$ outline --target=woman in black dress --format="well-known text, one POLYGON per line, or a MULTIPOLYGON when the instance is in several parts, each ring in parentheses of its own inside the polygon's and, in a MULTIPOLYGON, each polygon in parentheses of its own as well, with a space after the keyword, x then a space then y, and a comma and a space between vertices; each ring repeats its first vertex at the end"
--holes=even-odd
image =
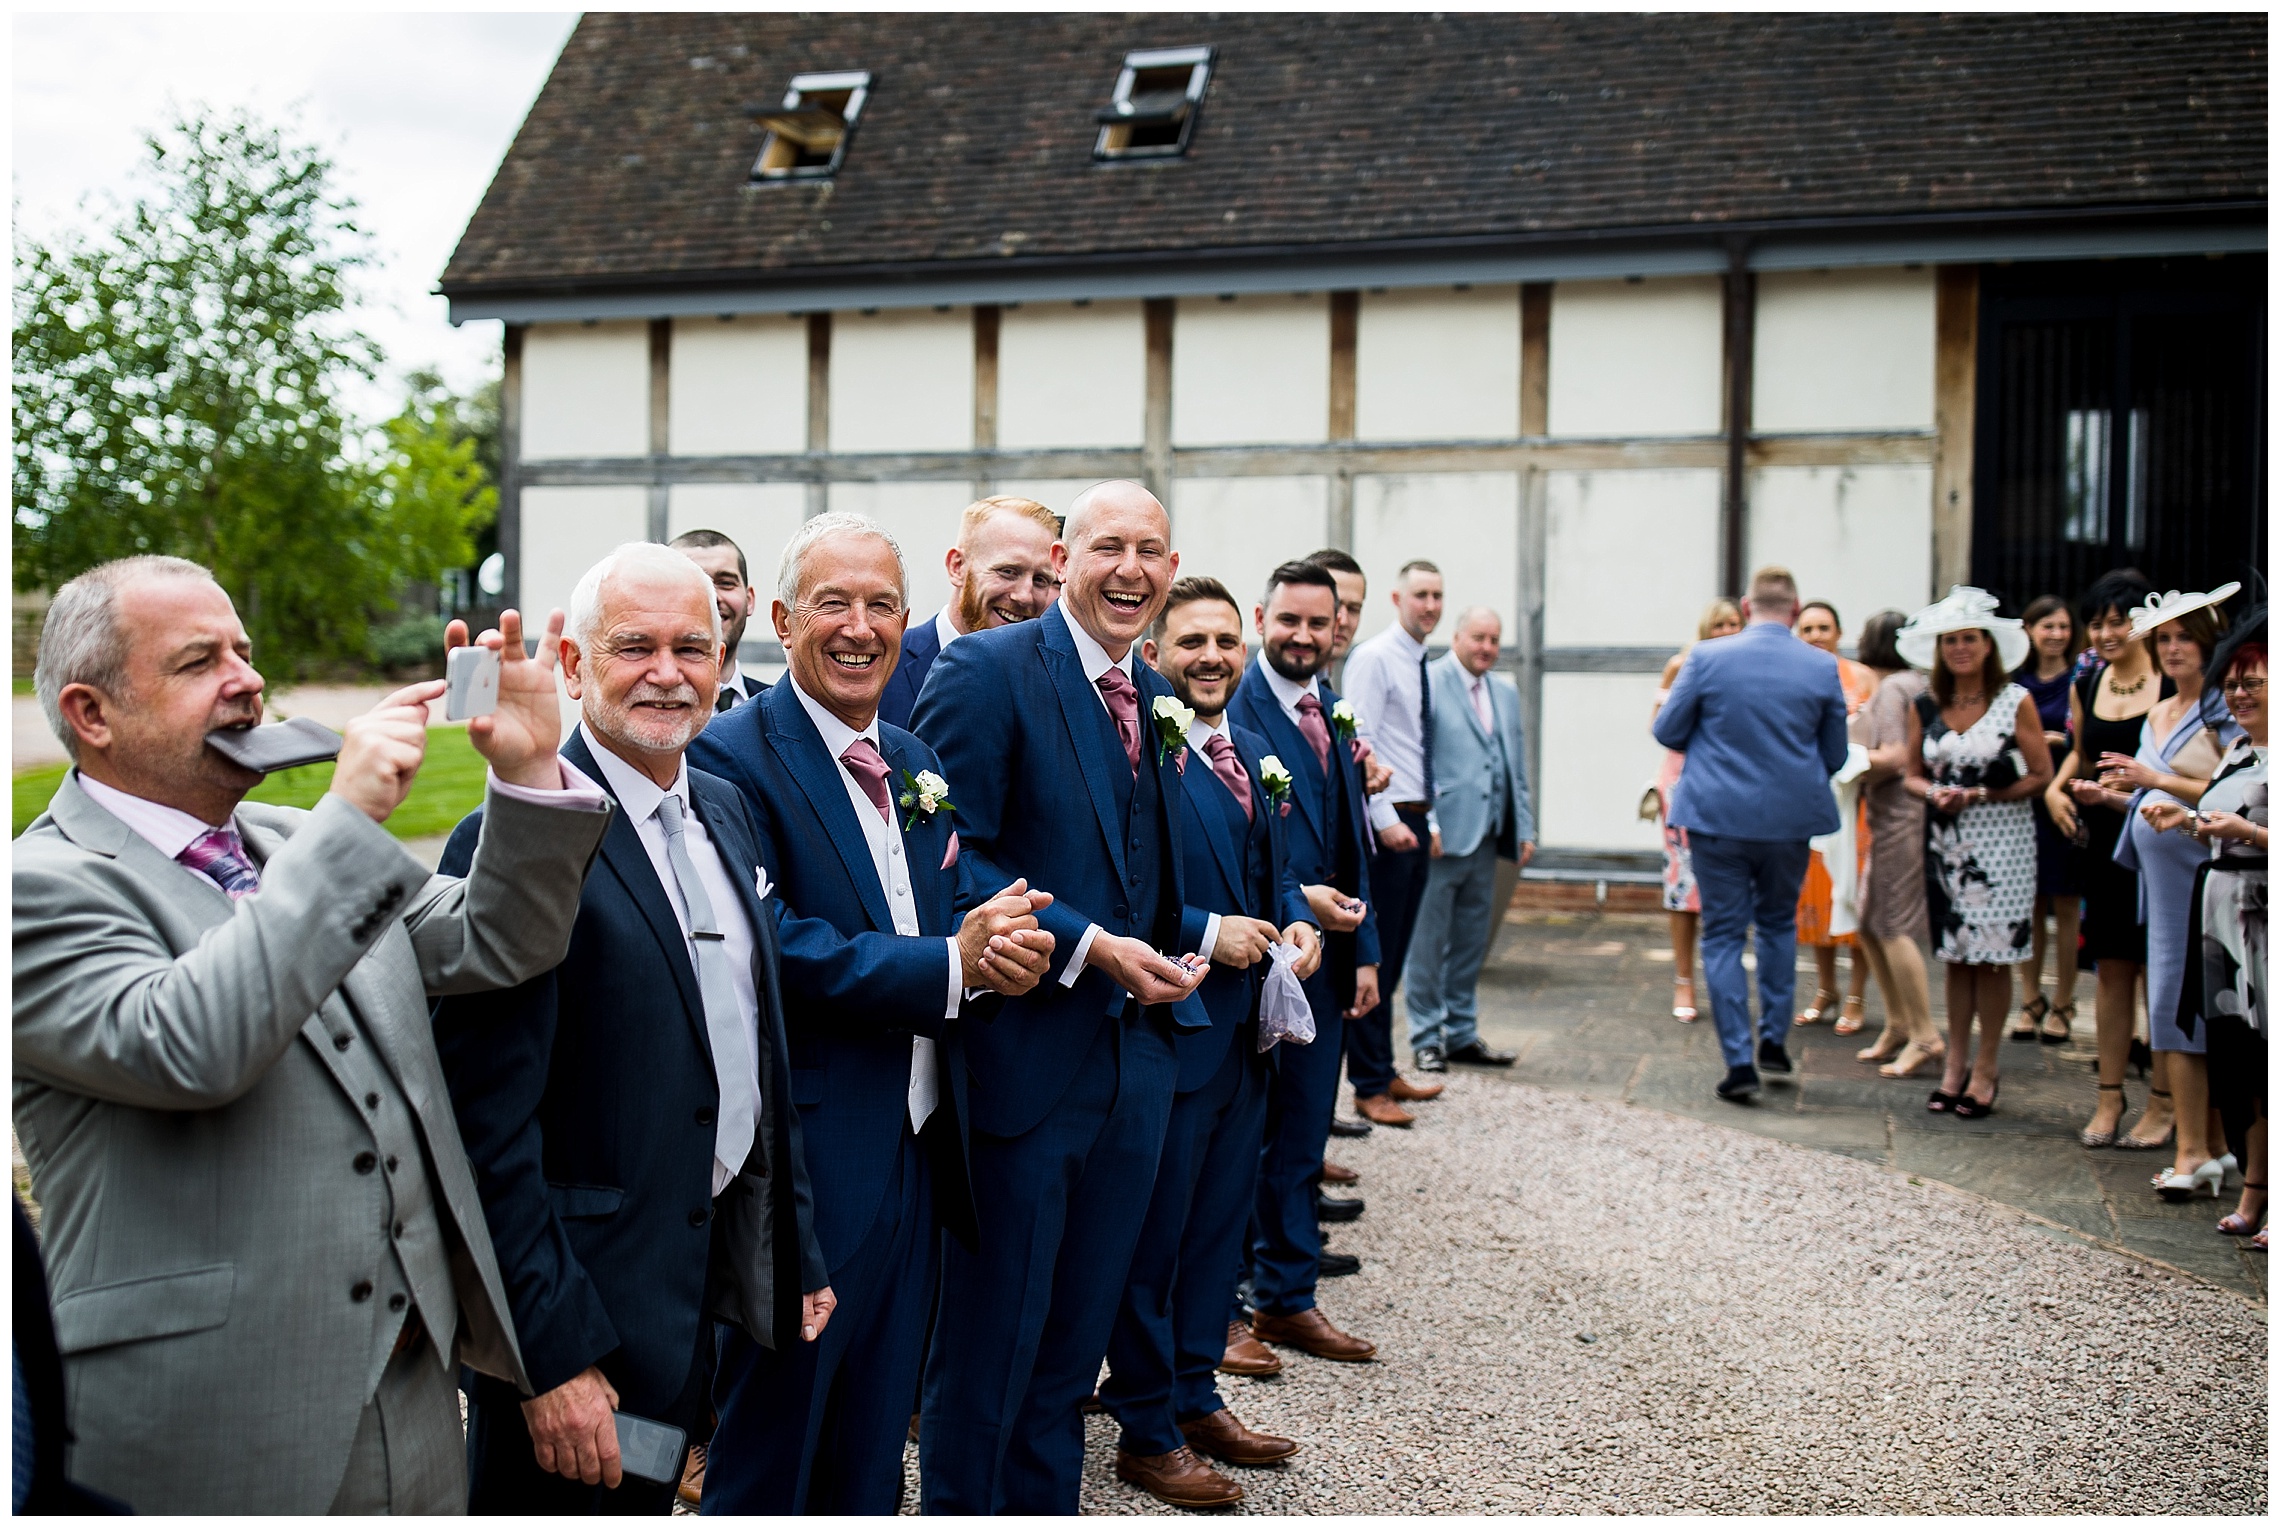
MULTIPOLYGON (((2074 1017, 2081 894, 2077 884, 2074 845, 2053 823, 2040 795, 2034 801, 2037 859, 2037 880, 2032 953, 2021 974, 2024 991, 2020 1024, 2008 1034, 2015 1041, 2062 1044, 2069 1040, 2074 1017), (2053 967, 2054 1000, 2042 996, 2041 982, 2046 956, 2053 967)), ((2028 660, 2011 676, 2035 702, 2053 762, 2062 762, 2071 748, 2071 681, 2082 644, 2077 623, 2064 600, 2047 594, 2028 605, 2022 620, 2032 645, 2028 660)))
POLYGON ((2101 663, 2077 681, 2071 694, 2068 730, 2075 743, 2043 797, 2055 829, 2081 846, 2075 864, 2083 900, 2082 955, 2096 966, 2095 1012, 2098 1053, 2098 1097, 2092 1120, 2079 1135, 2084 1146, 2154 1150, 2169 1145, 2173 1124, 2165 1070, 2155 1075, 2146 1109, 2129 1134, 2119 1133, 2127 1102, 2123 1084, 2135 1025, 2137 990, 2147 954, 2135 873, 2114 862, 2113 853, 2125 825, 2123 814, 2102 804, 2076 803, 2074 786, 2087 784, 2092 803, 2103 799, 2093 771, 2081 774, 2081 763, 2109 752, 2136 753, 2147 712, 2173 688, 2158 671, 2146 643, 2132 636, 2131 608, 2143 605, 2152 588, 2135 570, 2119 570, 2099 578, 2085 595, 2078 610, 2083 631, 2101 663))

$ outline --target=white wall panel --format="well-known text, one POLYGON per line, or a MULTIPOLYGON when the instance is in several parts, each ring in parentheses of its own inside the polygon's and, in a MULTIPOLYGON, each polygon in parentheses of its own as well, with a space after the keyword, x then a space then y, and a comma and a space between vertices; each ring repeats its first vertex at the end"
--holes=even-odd
POLYGON ((1369 578, 1369 595, 1358 637, 1366 638, 1386 628, 1395 619, 1390 596, 1399 567, 1415 557, 1434 562, 1442 570, 1446 601, 1443 621, 1431 640, 1446 645, 1459 611, 1473 605, 1490 605, 1502 619, 1507 648, 1516 639, 1518 599, 1519 477, 1513 472, 1359 476, 1354 483, 1354 553, 1369 578))
POLYGON ((528 460, 570 457, 645 456, 649 453, 648 331, 646 323, 637 321, 593 324, 536 324, 525 331, 522 359, 522 458, 528 460))
POLYGON ((1781 563, 1794 571, 1803 597, 1830 600, 1838 609, 1850 641, 1868 615, 1886 607, 1912 612, 1932 599, 1932 473, 1925 466, 1869 466, 1852 468, 1768 468, 1750 474, 1747 564, 1781 563))
POLYGON ((1753 366, 1753 429, 1763 431, 1899 430, 1932 428, 1935 354, 1935 284, 1932 270, 1872 269, 1767 273, 1759 276, 1753 366))
POLYGON ((1639 281, 1561 282, 1554 286, 1550 318, 1548 428, 1556 436, 1696 435, 1717 433, 1721 427, 1723 329, 1721 285, 1717 278, 1682 277, 1639 281))
POLYGON ((999 339, 998 442, 1006 448, 1135 447, 1143 443, 1146 381, 1145 322, 1140 302, 1113 302, 1080 307, 1067 303, 1028 303, 1003 311, 999 339))
POLYGON ((940 606, 945 580, 942 557, 957 539, 960 513, 972 500, 971 483, 941 481, 888 483, 833 483, 829 491, 829 509, 865 515, 880 523, 898 541, 911 576, 911 600, 914 611, 930 611, 940 606))
POLYGON ((521 490, 520 597, 528 631, 542 631, 548 610, 567 609, 573 588, 588 569, 620 544, 647 539, 647 490, 639 486, 533 486, 521 490))
POLYGON ((962 308, 946 313, 923 310, 892 310, 869 314, 844 310, 834 315, 831 348, 829 434, 831 450, 844 452, 962 450, 971 448, 974 391, 971 311, 962 308))
POLYGON ((1655 823, 1638 821, 1635 809, 1645 787, 1655 779, 1664 752, 1651 736, 1653 698, 1660 676, 1653 674, 1557 673, 1544 675, 1540 750, 1542 774, 1535 796, 1539 843, 1546 847, 1599 850, 1655 850, 1661 845, 1655 823))
POLYGON ((1548 473, 1544 643, 1549 647, 1676 645, 1692 639, 1702 610, 1719 593, 1718 527, 1723 478, 1717 471, 1696 469, 1635 469, 1548 473))
POLYGON ((1520 350, 1519 304, 1516 286, 1501 285, 1461 291, 1437 288, 1365 294, 1360 298, 1356 346, 1356 431, 1362 441, 1389 441, 1503 438, 1518 434, 1520 350))
POLYGON ((1173 337, 1172 439, 1181 446, 1271 443, 1320 443, 1328 438, 1329 334, 1327 297, 1268 294, 1234 299, 1181 299, 1178 304, 1173 337))
POLYGON ((1181 554, 1180 574, 1216 577, 1228 586, 1242 604, 1249 628, 1249 610, 1257 602, 1268 574, 1282 562, 1304 556, 1326 544, 1329 481, 1319 476, 1285 478, 1181 479, 1173 512, 1173 547, 1181 554))
POLYGON ((770 637, 767 603, 772 598, 781 551, 804 518, 806 488, 798 484, 678 484, 669 489, 668 537, 698 528, 714 530, 736 542, 745 555, 751 581, 761 589, 761 598, 748 634, 754 641, 770 637))
POLYGON ((678 455, 799 453, 806 449, 807 347, 805 320, 770 314, 676 320, 671 349, 668 428, 671 452, 678 455))

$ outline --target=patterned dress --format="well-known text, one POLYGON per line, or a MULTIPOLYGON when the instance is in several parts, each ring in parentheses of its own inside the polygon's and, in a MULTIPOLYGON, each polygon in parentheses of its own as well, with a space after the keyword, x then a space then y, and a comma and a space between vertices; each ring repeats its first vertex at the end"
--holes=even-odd
MULTIPOLYGON (((1951 816, 1930 809, 1926 813, 1927 901, 1937 958, 1951 963, 2006 966, 2030 958, 2037 860, 2032 811, 2025 799, 1972 805, 1951 816)), ((1993 699, 1983 717, 1961 733, 1950 730, 1936 712, 1925 722, 1922 749, 1927 778, 1936 786, 1980 786, 1990 765, 2016 746, 2017 713, 2027 693, 2017 684, 2007 684, 1993 699)))

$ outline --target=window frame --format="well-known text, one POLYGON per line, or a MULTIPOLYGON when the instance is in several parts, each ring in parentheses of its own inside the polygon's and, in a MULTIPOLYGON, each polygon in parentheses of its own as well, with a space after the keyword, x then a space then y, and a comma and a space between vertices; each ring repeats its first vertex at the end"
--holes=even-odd
MULTIPOLYGON (((766 169, 766 163, 780 136, 772 127, 764 137, 747 179, 751 185, 766 185, 830 179, 840 171, 876 77, 868 69, 801 73, 791 78, 777 111, 792 111, 805 105, 808 95, 845 90, 849 92, 845 109, 840 113, 845 127, 827 164, 766 169)), ((764 121, 773 113, 758 110, 754 115, 764 121)))
POLYGON ((1097 163, 1147 162, 1185 157, 1191 143, 1197 118, 1216 65, 1216 47, 1211 44, 1179 47, 1130 50, 1124 55, 1108 105, 1095 113, 1097 128, 1092 158, 1097 163), (1185 63, 1190 71, 1176 140, 1169 144, 1111 148, 1110 136, 1120 125, 1118 108, 1128 108, 1140 72, 1178 67, 1185 63))

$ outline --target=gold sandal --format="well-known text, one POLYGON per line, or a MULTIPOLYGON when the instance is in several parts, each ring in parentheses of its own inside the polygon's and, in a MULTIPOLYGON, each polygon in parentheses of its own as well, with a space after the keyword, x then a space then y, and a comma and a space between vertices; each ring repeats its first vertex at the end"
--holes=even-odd
POLYGON ((1818 1024, 1821 1020, 1826 1008, 1840 997, 1839 993, 1817 988, 1813 1005, 1807 1008, 1794 1019, 1794 1024, 1801 1026, 1818 1024))
POLYGON ((1865 999, 1847 996, 1843 1001, 1841 1014, 1832 1029, 1833 1034, 1840 1036, 1849 1036, 1857 1033, 1866 1026, 1865 999))

